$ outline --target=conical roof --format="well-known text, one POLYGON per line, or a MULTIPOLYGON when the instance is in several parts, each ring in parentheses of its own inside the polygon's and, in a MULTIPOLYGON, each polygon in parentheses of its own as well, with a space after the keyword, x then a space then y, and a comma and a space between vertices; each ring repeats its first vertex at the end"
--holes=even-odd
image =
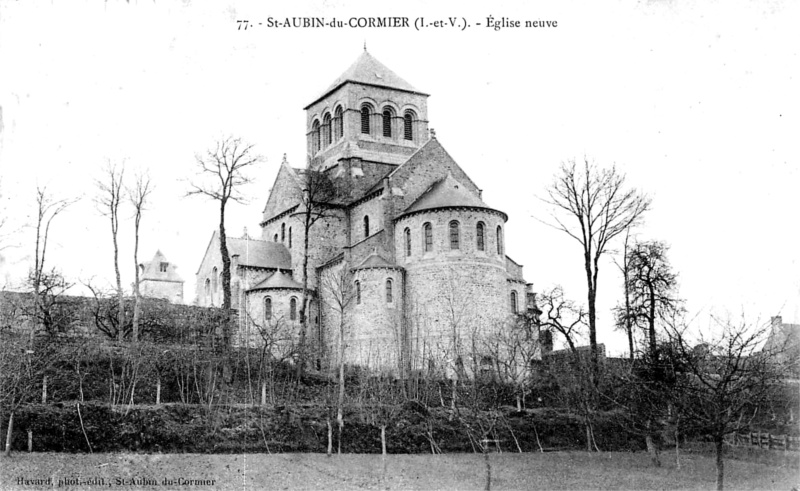
POLYGON ((353 64, 328 87, 323 93, 306 107, 306 109, 338 88, 348 82, 382 87, 425 95, 429 95, 419 91, 376 59, 365 50, 353 64))
POLYGON ((397 265, 393 264, 384 258, 376 252, 375 252, 370 255, 360 264, 355 268, 357 270, 362 269, 379 268, 383 268, 400 269, 397 265))
POLYGON ((472 208, 480 208, 498 212, 485 204, 478 196, 474 194, 466 187, 457 181, 449 171, 444 178, 436 182, 402 213, 405 215, 422 211, 445 208, 463 207, 472 208))
POLYGON ((262 281, 247 290, 247 291, 251 291, 263 289, 302 289, 302 285, 280 271, 277 271, 262 281))

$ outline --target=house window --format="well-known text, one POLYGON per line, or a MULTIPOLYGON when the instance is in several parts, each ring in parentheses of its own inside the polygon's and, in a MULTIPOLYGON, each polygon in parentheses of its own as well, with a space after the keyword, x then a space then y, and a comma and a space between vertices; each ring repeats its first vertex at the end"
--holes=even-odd
POLYGON ((405 236, 405 253, 407 257, 411 256, 412 247, 411 240, 411 232, 409 228, 406 228, 404 232, 405 236))
POLYGON ((281 226, 281 242, 284 242, 285 240, 286 230, 285 223, 282 223, 281 226))
POLYGON ((296 320, 297 316, 297 300, 294 296, 290 300, 290 320, 296 320))
POLYGON ((517 293, 514 291, 512 291, 510 296, 511 304, 511 312, 515 314, 518 312, 517 303, 517 293))
POLYGON ((329 146, 332 142, 332 130, 331 117, 330 113, 326 113, 323 119, 323 128, 322 126, 323 134, 323 143, 325 147, 329 146))
POLYGON ((364 237, 366 238, 370 236, 369 220, 369 216, 364 216, 363 222, 364 232, 364 237))
POLYGON ((393 289, 392 280, 387 278, 386 283, 386 302, 388 303, 392 303, 393 301, 393 289))
POLYGON ((212 282, 211 290, 216 293, 218 290, 218 270, 215 266, 212 270, 211 282, 212 282))
POLYGON ((335 111, 334 122, 334 132, 335 136, 334 136, 337 141, 343 137, 343 111, 341 106, 338 106, 335 111))
POLYGON ((413 127, 414 113, 410 111, 406 111, 404 115, 404 139, 409 141, 413 141, 413 127))
POLYGON ((503 253, 503 241, 502 230, 500 226, 498 226, 496 230, 497 240, 497 254, 502 255, 503 253))
POLYGON ((355 283, 356 297, 356 303, 359 304, 361 303, 361 286, 360 281, 356 281, 355 283))
POLYGON ((292 229, 293 228, 289 227, 288 234, 288 248, 292 249, 292 229))
POLYGON ((370 134, 370 119, 372 111, 372 107, 368 104, 364 104, 361 109, 361 134, 370 134))
POLYGON ((483 222, 478 222, 476 228, 476 245, 478 251, 485 251, 485 227, 483 222))
POLYGON ((383 131, 383 136, 388 138, 392 137, 392 127, 393 111, 389 108, 385 108, 382 113, 383 131))
POLYGON ((320 125, 319 121, 315 120, 312 125, 312 154, 316 154, 320 149, 320 141, 321 143, 320 134, 320 125))
POLYGON ((459 232, 459 223, 456 221, 451 221, 449 225, 449 229, 450 247, 451 250, 455 250, 459 249, 459 239, 460 241, 459 232))
POLYGON ((272 317, 272 301, 270 297, 266 297, 264 301, 264 314, 265 320, 270 320, 272 317))
POLYGON ((426 223, 423 225, 424 235, 424 252, 431 252, 433 249, 433 245, 432 226, 430 223, 426 223))
POLYGON ((167 272, 168 267, 168 263, 166 262, 160 262, 159 269, 160 267, 160 272, 167 272))

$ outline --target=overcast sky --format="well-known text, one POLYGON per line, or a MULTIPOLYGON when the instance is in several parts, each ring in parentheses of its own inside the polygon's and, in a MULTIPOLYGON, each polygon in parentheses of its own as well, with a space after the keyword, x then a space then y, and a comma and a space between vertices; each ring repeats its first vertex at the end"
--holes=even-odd
MULTIPOLYGON (((563 160, 588 158, 627 173, 627 183, 652 197, 653 206, 637 236, 666 241, 687 307, 702 326, 710 314, 743 313, 754 320, 782 314, 784 321, 800 322, 800 143, 800 64, 796 23, 800 13, 798 2, 602 2, 491 2, 473 6, 458 2, 257 2, 76 2, 0 2, 0 213, 8 218, 0 268, 0 286, 18 286, 30 266, 34 235, 30 226, 37 184, 59 197, 82 199, 54 222, 48 260, 76 284, 89 281, 109 287, 113 281, 113 255, 109 222, 95 210, 95 181, 106 161, 125 163, 128 175, 147 169, 157 187, 142 224, 140 260, 147 260, 160 248, 186 279, 185 298, 194 299, 194 275, 218 220, 216 204, 184 195, 194 174, 194 157, 222 135, 235 135, 253 143, 265 160, 254 171, 249 206, 231 206, 227 218, 231 235, 258 234, 262 210, 283 154, 295 168, 305 166, 305 116, 303 110, 362 53, 364 42, 371 54, 422 92, 429 93, 429 120, 441 143, 484 192, 486 203, 509 214, 506 249, 538 292, 560 283, 574 300, 585 302, 586 291, 580 246, 564 234, 542 224, 549 216, 541 198, 563 160), (266 28, 237 29, 237 19, 256 23, 287 16, 335 18, 401 16, 429 21, 458 17, 468 28, 266 28), (558 28, 486 28, 486 17, 558 21, 558 28)), ((623 335, 613 332, 610 310, 621 295, 621 279, 610 259, 601 265, 599 284, 599 338, 616 354, 625 350, 623 335)), ((133 276, 132 220, 127 208, 121 232, 124 283, 129 286, 133 276)))

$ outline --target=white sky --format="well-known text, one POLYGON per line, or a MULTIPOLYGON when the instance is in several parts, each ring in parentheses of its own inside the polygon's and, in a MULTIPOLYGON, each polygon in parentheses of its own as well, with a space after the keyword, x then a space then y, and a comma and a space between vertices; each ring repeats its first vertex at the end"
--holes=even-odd
MULTIPOLYGON (((34 235, 29 226, 37 183, 61 197, 83 198, 54 223, 48 259, 74 281, 110 285, 114 278, 110 226, 93 205, 94 182, 106 160, 126 162, 128 175, 147 168, 158 186, 142 225, 140 260, 148 260, 159 247, 186 278, 186 300, 194 298, 194 275, 217 221, 216 204, 183 196, 194 173, 194 154, 208 148, 221 135, 233 134, 253 143, 266 160, 254 171, 249 206, 231 206, 227 218, 231 235, 259 232, 260 214, 284 152, 296 168, 305 165, 305 107, 360 55, 365 40, 370 53, 429 97, 429 119, 441 143, 483 190, 486 203, 508 213, 507 253, 520 264, 537 291, 561 283, 570 297, 586 302, 580 246, 567 236, 537 222, 548 214, 540 199, 562 160, 587 156, 603 164, 616 163, 631 184, 652 196, 654 206, 638 236, 666 241, 691 314, 742 313, 764 320, 780 313, 786 322, 800 322, 799 195, 800 191, 800 58, 796 24, 800 11, 798 2, 586 2, 416 2, 213 2, 16 2, 0 0, 0 211, 11 223, 0 263, 0 285, 17 286, 30 266, 34 235), (267 17, 316 16, 346 20, 352 17, 392 15, 431 20, 457 16, 473 24, 464 31, 447 28, 412 29, 237 29, 236 19, 265 22, 267 17), (487 17, 559 21, 556 29, 490 29, 473 25, 487 17)), ((612 331, 610 310, 621 294, 620 278, 610 260, 600 267, 599 338, 616 354, 625 350, 624 337, 612 331)), ((129 285, 133 277, 132 222, 127 208, 121 234, 124 284, 129 285)))

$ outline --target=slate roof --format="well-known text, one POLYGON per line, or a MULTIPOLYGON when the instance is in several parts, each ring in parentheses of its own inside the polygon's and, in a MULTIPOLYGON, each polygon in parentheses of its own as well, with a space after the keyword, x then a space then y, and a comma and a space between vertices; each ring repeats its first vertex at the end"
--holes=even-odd
POLYGON ((365 50, 354 63, 327 88, 322 94, 304 108, 306 109, 346 83, 350 82, 382 87, 390 88, 423 95, 429 95, 419 91, 376 59, 365 50))
POLYGON ((302 290, 302 285, 292 279, 292 278, 280 271, 277 271, 251 288, 247 290, 248 292, 257 290, 268 289, 297 289, 302 290))
POLYGON ((390 262, 381 256, 376 252, 374 252, 369 256, 361 263, 355 269, 386 268, 399 269, 398 266, 390 262))
POLYGON ((480 208, 498 212, 487 205, 476 195, 471 192, 454 178, 450 172, 443 178, 436 182, 402 213, 402 215, 428 210, 444 208, 463 207, 480 208))
POLYGON ((235 238, 228 237, 227 244, 230 256, 239 254, 239 264, 244 266, 290 270, 292 270, 291 255, 288 249, 281 243, 253 239, 235 238))
POLYGON ((184 281, 181 276, 177 273, 177 266, 169 262, 161 251, 157 250, 151 261, 142 263, 139 265, 144 267, 141 273, 141 280, 154 280, 174 282, 182 282, 184 281), (164 263, 168 264, 166 273, 160 270, 160 263, 164 263))

